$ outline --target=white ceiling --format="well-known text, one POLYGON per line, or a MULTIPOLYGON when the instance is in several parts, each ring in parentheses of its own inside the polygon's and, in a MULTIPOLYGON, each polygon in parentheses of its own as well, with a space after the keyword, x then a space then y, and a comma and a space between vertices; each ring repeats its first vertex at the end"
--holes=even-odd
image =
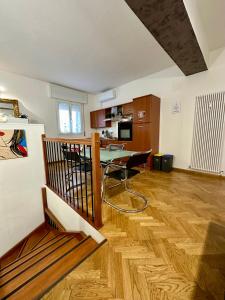
POLYGON ((225 15, 224 17, 225 11, 225 0, 197 0, 197 3, 202 22, 208 43, 209 50, 214 50, 225 46, 225 15))
POLYGON ((0 0, 0 69, 59 84, 90 92, 97 92, 123 84, 130 81, 164 69, 175 64, 159 45, 123 0, 19 0, 0 0))
MULTIPOLYGON (((0 0, 0 69, 59 84, 90 92, 97 92, 112 88, 141 77, 155 73, 171 66, 173 62, 123 0, 0 0)), ((225 46, 225 0, 198 0, 197 3, 207 42, 210 50, 225 46)))

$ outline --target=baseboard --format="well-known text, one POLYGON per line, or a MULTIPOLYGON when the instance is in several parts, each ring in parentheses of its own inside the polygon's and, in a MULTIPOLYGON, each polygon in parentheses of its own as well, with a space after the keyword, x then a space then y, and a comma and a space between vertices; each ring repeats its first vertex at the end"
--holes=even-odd
POLYGON ((190 169, 174 168, 173 167, 173 171, 183 173, 190 174, 198 176, 205 177, 215 178, 223 180, 225 179, 225 176, 222 176, 218 174, 214 174, 201 171, 198 171, 190 169))

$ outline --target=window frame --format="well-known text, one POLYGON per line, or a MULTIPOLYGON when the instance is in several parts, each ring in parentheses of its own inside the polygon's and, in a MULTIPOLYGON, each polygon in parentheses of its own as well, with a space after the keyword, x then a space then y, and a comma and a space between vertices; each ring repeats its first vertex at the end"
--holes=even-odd
POLYGON ((61 136, 85 136, 84 121, 84 104, 82 103, 70 101, 64 100, 58 100, 57 103, 57 120, 58 134, 61 136), (67 133, 65 133, 61 132, 60 127, 60 120, 59 107, 61 103, 69 105, 69 113, 70 127, 71 131, 67 133), (72 130, 72 105, 80 105, 81 109, 81 132, 79 133, 73 133, 72 130))

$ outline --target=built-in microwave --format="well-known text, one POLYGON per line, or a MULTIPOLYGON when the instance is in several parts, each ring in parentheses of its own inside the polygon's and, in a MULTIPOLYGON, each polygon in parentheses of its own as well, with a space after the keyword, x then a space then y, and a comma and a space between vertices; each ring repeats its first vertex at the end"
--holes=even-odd
POLYGON ((118 123, 118 140, 123 141, 132 141, 132 121, 122 121, 118 123))

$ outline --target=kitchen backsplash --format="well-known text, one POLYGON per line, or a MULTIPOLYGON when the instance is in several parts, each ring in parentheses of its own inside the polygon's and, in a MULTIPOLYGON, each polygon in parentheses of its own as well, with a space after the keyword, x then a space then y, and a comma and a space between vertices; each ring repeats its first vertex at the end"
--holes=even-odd
POLYGON ((103 130, 105 132, 107 129, 109 133, 112 137, 113 138, 118 138, 118 122, 112 122, 112 123, 111 127, 101 128, 97 129, 97 133, 98 131, 100 135, 100 137, 105 137, 103 133, 102 135, 103 130))

